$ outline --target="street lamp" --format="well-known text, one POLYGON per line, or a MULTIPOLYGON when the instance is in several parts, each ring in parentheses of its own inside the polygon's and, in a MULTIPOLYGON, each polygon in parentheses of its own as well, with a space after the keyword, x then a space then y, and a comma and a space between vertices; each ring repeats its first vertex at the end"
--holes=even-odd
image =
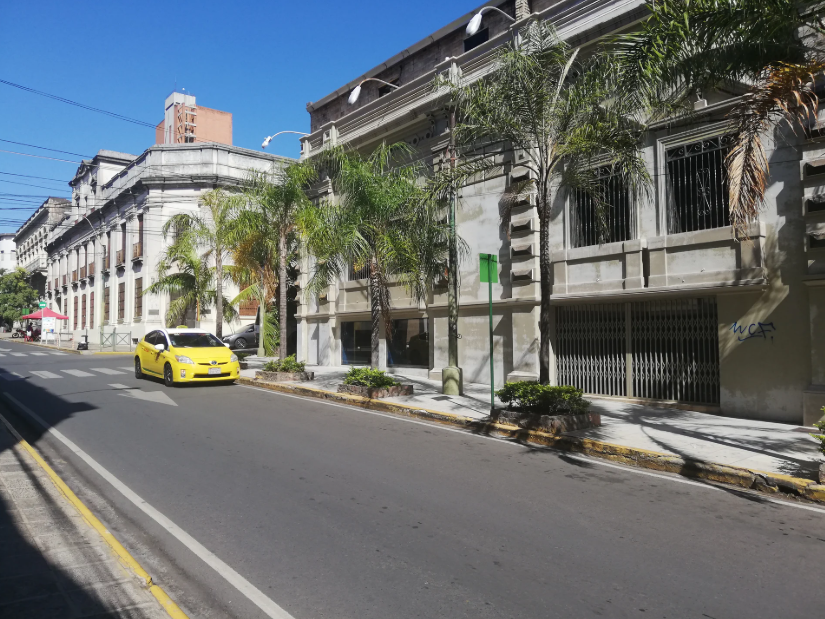
POLYGON ((295 134, 303 136, 308 136, 309 134, 301 132, 285 130, 286 131, 281 131, 274 134, 265 138, 262 144, 262 149, 264 149, 270 144, 271 140, 279 135, 284 134, 295 134))
POLYGON ((358 100, 361 92, 361 88, 362 84, 368 81, 375 81, 381 83, 394 89, 399 89, 399 86, 385 81, 377 78, 366 78, 359 83, 353 90, 350 95, 348 99, 348 104, 351 105, 355 104, 358 100))
POLYGON ((480 29, 482 21, 483 13, 488 10, 493 10, 497 11, 512 22, 517 21, 505 12, 497 7, 493 6, 485 6, 475 14, 466 27, 466 34, 469 36, 476 34, 480 29))

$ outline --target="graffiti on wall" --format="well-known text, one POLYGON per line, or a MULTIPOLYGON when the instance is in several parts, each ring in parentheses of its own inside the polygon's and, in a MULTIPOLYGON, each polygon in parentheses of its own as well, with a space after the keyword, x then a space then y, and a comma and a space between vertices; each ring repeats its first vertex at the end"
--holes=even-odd
POLYGON ((773 333, 777 330, 773 322, 758 322, 747 325, 740 325, 735 321, 730 330, 736 334, 740 342, 755 338, 768 339, 773 340, 773 333))

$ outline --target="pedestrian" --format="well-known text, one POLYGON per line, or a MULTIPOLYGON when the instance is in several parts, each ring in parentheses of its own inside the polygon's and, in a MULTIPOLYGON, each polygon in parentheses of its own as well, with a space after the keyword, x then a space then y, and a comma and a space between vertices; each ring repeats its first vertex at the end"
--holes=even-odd
POLYGON ((26 332, 25 341, 30 342, 32 339, 32 328, 31 324, 28 324, 27 327, 26 332))

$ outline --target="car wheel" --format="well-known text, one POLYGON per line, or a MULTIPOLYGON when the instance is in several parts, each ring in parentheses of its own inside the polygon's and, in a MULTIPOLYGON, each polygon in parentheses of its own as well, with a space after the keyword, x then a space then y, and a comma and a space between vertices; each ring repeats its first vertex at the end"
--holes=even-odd
POLYGON ((13 332, 11 336, 13 338, 18 338, 19 336, 20 335, 16 332, 13 332))
POLYGON ((164 368, 164 384, 168 387, 173 387, 175 386, 173 369, 171 365, 167 363, 164 368))
POLYGON ((236 339, 235 344, 235 348, 238 349, 243 349, 247 348, 247 342, 243 337, 236 339))
POLYGON ((135 362, 134 366, 135 372, 135 378, 139 380, 143 378, 143 374, 141 365, 139 357, 135 357, 135 362))

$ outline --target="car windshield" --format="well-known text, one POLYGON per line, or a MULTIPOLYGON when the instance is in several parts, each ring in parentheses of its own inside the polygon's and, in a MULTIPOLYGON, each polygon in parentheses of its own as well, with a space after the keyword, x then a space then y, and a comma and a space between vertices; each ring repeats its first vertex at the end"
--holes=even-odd
POLYGON ((209 333, 168 333, 172 346, 182 348, 197 348, 220 347, 225 347, 224 343, 220 341, 217 337, 209 333))

